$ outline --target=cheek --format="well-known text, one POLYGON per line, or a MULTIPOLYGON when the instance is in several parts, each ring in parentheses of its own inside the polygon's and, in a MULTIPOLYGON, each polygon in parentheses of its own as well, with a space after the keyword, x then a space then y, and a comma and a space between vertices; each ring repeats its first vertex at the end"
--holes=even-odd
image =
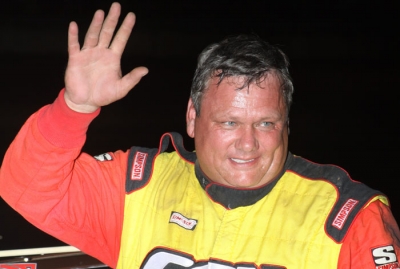
POLYGON ((201 143, 202 143, 201 147, 205 149, 208 154, 218 154, 218 153, 223 147, 223 140, 218 136, 214 134, 210 134, 206 136, 205 136, 201 143))
POLYGON ((221 134, 220 132, 207 132, 209 133, 202 132, 202 135, 197 136, 195 141, 196 149, 199 153, 203 155, 203 157, 209 160, 209 162, 217 162, 219 157, 224 156, 229 149, 231 143, 231 139, 225 134, 221 134))
POLYGON ((278 133, 277 131, 277 133, 269 135, 270 136, 265 137, 260 141, 263 141, 259 144, 263 145, 264 150, 269 151, 273 151, 281 147, 286 143, 285 140, 285 136, 280 132, 278 133))
POLYGON ((233 131, 220 130, 216 130, 211 133, 209 133, 208 138, 209 147, 212 147, 212 150, 217 151, 225 151, 235 144, 235 140, 236 142, 240 137, 238 133, 233 131))

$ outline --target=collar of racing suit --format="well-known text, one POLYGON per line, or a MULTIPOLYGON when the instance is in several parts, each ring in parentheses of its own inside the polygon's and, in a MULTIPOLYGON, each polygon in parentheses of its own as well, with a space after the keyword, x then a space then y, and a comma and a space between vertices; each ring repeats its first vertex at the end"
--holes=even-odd
POLYGON ((198 180, 200 184, 212 200, 222 205, 228 209, 234 209, 238 207, 248 206, 255 203, 261 199, 270 192, 284 173, 291 162, 293 158, 292 154, 288 152, 286 161, 282 171, 278 174, 276 178, 270 182, 264 185, 257 188, 238 188, 230 187, 213 182, 203 173, 197 160, 195 163, 195 173, 198 180))

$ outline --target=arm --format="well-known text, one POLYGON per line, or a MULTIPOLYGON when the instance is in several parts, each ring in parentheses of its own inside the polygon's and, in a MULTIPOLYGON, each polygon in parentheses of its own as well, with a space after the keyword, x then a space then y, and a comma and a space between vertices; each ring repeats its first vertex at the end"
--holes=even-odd
POLYGON ((43 108, 29 118, 20 131, 8 149, 3 161, 0 179, 0 194, 5 201, 34 225, 55 237, 71 245, 75 246, 111 266, 115 266, 118 256, 124 204, 124 180, 126 168, 127 154, 122 152, 110 153, 113 157, 113 161, 107 162, 100 162, 80 151, 85 140, 86 130, 90 122, 99 113, 84 114, 75 112, 69 109, 65 103, 62 91, 54 103, 43 108))
POLYGON ((106 19, 102 11, 96 11, 81 50, 78 41, 78 28, 75 22, 70 23, 68 46, 69 56, 65 79, 66 87, 53 104, 45 107, 30 117, 22 128, 5 155, 0 176, 0 194, 9 204, 37 227, 97 258, 115 268, 118 257, 124 204, 124 180, 126 171, 127 153, 122 152, 110 153, 114 160, 106 162, 100 162, 81 152, 86 136, 88 125, 99 114, 99 108, 123 97, 138 83, 141 77, 147 73, 147 68, 139 67, 122 77, 120 67, 120 58, 134 23, 134 13, 128 14, 111 43, 111 39, 120 13, 120 5, 114 2, 106 19))
POLYGON ((400 268, 400 233, 396 222, 388 206, 378 200, 373 202, 365 208, 362 211, 353 224, 345 238, 342 246, 338 264, 338 268, 358 268, 362 269, 369 268, 400 268), (386 265, 390 267, 378 267, 386 265))

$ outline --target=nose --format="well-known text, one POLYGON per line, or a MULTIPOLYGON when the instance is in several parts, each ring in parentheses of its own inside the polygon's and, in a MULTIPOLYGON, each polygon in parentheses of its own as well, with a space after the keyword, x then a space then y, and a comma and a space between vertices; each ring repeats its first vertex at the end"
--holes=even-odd
POLYGON ((256 150, 259 146, 254 127, 250 126, 246 126, 246 127, 243 126, 238 138, 236 141, 236 148, 246 152, 250 152, 256 150))

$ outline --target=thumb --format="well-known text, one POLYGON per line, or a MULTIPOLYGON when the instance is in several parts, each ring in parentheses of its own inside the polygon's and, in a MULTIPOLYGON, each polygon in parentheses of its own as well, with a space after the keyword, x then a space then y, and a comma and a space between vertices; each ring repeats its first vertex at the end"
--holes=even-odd
POLYGON ((120 82, 122 91, 126 93, 128 92, 139 83, 142 77, 146 75, 149 72, 147 68, 145 67, 138 67, 132 70, 127 74, 123 77, 122 77, 120 82))

